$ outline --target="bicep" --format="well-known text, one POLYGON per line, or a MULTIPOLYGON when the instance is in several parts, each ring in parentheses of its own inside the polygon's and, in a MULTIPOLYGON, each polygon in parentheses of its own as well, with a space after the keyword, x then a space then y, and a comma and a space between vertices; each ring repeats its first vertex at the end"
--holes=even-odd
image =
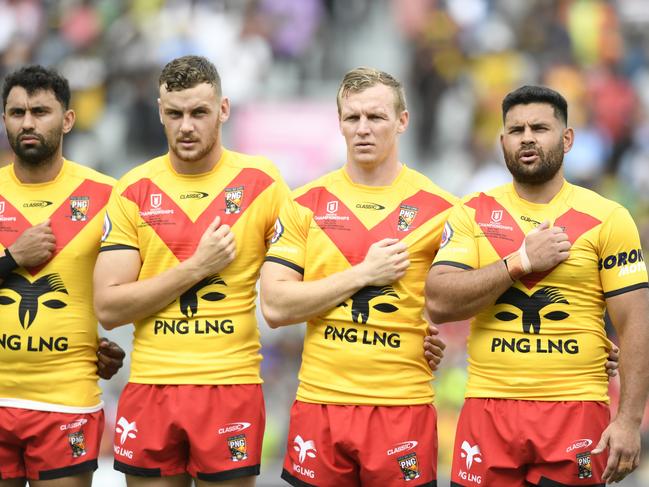
POLYGON ((96 291, 109 287, 136 281, 139 275, 141 267, 141 261, 138 249, 122 249, 100 252, 95 265, 94 274, 94 287, 96 291))
POLYGON ((610 297, 606 299, 606 306, 613 325, 619 334, 629 323, 636 323, 643 326, 649 326, 649 289, 645 288, 641 288, 621 294, 610 297))
POLYGON ((266 261, 261 268, 260 283, 262 290, 262 292, 272 290, 274 285, 278 282, 285 281, 289 281, 298 282, 303 280, 303 274, 285 265, 276 262, 266 261))

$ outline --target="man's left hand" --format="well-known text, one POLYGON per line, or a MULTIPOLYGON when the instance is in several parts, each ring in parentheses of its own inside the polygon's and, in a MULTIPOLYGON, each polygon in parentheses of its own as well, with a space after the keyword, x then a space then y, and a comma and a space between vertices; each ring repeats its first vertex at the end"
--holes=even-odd
POLYGON ((606 483, 619 482, 636 469, 640 462, 641 441, 640 438, 639 425, 617 418, 615 418, 604 431, 599 442, 596 447, 592 452, 593 455, 603 453, 608 446, 608 457, 606 467, 602 478, 606 483))
POLYGON ((125 357, 125 352, 120 346, 106 338, 100 338, 97 350, 97 372, 100 378, 108 380, 112 378, 123 365, 123 361, 125 357))
POLYGON ((439 336, 439 329, 433 324, 429 322, 428 330, 428 334, 424 339, 424 355, 432 371, 436 371, 444 355, 444 350, 447 346, 439 336))

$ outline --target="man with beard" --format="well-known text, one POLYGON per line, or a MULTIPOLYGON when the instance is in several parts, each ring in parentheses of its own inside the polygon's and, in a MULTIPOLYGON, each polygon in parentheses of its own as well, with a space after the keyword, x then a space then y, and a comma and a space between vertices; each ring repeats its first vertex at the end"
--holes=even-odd
POLYGON ((62 138, 74 127, 75 113, 69 108, 70 92, 67 80, 54 71, 38 66, 28 66, 8 75, 3 86, 3 117, 9 142, 15 154, 14 163, 0 169, 0 247, 4 255, 0 259, 0 377, 0 487, 22 487, 27 479, 34 487, 89 487, 96 467, 104 419, 97 376, 108 379, 121 367, 124 352, 115 344, 97 337, 97 320, 92 310, 92 272, 99 247, 105 206, 114 180, 62 157, 62 138))
POLYGON ((259 473, 265 416, 259 367, 261 361, 259 335, 255 315, 255 284, 281 203, 288 197, 288 189, 269 160, 233 152, 221 146, 221 127, 230 114, 229 100, 221 94, 220 78, 214 65, 201 56, 185 56, 172 61, 164 67, 159 80, 159 113, 169 145, 169 152, 129 171, 115 186, 107 212, 106 229, 95 271, 95 307, 101 324, 108 329, 134 322, 134 344, 129 381, 120 398, 115 436, 115 468, 125 473, 129 486, 189 486, 193 477, 198 487, 214 482, 220 485, 253 486, 259 473))
POLYGON ((502 104, 504 128, 500 143, 514 182, 487 192, 468 196, 449 215, 442 244, 426 282, 427 310, 435 323, 473 318, 468 345, 469 361, 466 400, 458 423, 452 469, 452 486, 553 486, 600 485, 621 480, 638 466, 640 455, 639 429, 649 386, 649 374, 645 359, 649 344, 649 294, 646 270, 637 229, 626 208, 589 190, 569 184, 563 177, 562 160, 573 144, 573 130, 567 126, 567 103, 559 93, 544 87, 524 86, 507 95, 502 104), (603 366, 610 346, 604 327, 605 308, 620 338, 620 404, 616 416, 610 421, 607 381, 603 366))

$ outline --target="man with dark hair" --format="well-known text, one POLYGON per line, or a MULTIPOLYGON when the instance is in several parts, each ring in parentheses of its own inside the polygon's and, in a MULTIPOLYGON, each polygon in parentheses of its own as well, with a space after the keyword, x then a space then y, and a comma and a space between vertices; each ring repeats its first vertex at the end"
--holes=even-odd
POLYGON ((159 80, 159 113, 169 144, 169 152, 130 171, 117 183, 108 208, 107 227, 95 271, 95 307, 101 324, 108 329, 135 322, 134 341, 130 380, 120 398, 115 436, 115 468, 125 473, 129 486, 188 486, 193 478, 198 486, 214 483, 233 486, 253 486, 259 473, 265 417, 259 366, 261 360, 259 337, 255 315, 256 281, 281 203, 288 197, 288 189, 276 169, 268 159, 233 152, 221 146, 221 127, 230 114, 229 100, 223 96, 217 71, 210 61, 195 55, 175 59, 165 66, 159 80))
POLYGON ((0 247, 4 255, 0 259, 0 317, 3 327, 0 346, 0 487, 23 487, 27 478, 34 487, 89 487, 97 462, 104 419, 97 376, 110 379, 121 365, 124 353, 117 345, 97 338, 97 320, 92 310, 92 274, 101 236, 104 211, 114 180, 62 157, 62 139, 73 127, 76 115, 69 108, 70 92, 67 80, 54 71, 38 66, 27 66, 8 75, 3 86, 3 117, 9 142, 15 154, 14 163, 0 169, 0 247))
POLYGON ((294 486, 345 487, 374 486, 435 486, 437 477, 437 434, 431 371, 425 361, 422 346, 427 327, 423 314, 423 280, 439 246, 445 219, 456 199, 419 173, 401 164, 397 150, 400 136, 407 129, 409 116, 401 83, 389 74, 372 68, 356 68, 345 75, 337 94, 339 124, 347 146, 346 166, 294 191, 294 199, 281 210, 273 240, 261 273, 261 304, 263 314, 271 327, 307 322, 297 398, 292 409, 282 478, 294 486))
POLYGON ((514 182, 483 193, 469 195, 451 212, 445 230, 445 237, 426 282, 427 311, 436 323, 473 318, 468 344, 469 360, 466 400, 458 423, 452 469, 453 486, 603 486, 605 482, 618 482, 638 466, 640 455, 639 428, 649 387, 649 372, 644 362, 649 345, 649 294, 646 269, 636 227, 626 208, 589 190, 568 183, 563 177, 562 160, 573 144, 574 130, 567 126, 567 105, 561 94, 544 87, 525 86, 507 95, 503 102, 504 128, 500 143, 514 182), (608 404, 608 382, 603 368, 610 345, 603 326, 606 309, 620 339, 621 396, 618 413, 611 422, 608 404))

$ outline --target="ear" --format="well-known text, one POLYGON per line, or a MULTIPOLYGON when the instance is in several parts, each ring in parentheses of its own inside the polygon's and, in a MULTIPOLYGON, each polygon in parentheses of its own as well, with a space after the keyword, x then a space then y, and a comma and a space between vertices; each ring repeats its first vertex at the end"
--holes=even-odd
POLYGON ((63 134, 69 133, 72 129, 74 125, 76 119, 76 115, 73 109, 69 109, 64 112, 63 119, 63 126, 62 128, 63 134))
POLYGON ((568 127, 563 130, 564 154, 569 152, 571 149, 574 143, 574 138, 575 136, 574 131, 572 127, 568 127))
POLYGON ((409 124, 409 113, 407 110, 403 110, 399 116, 399 120, 397 128, 397 133, 400 134, 405 132, 409 124))
POLYGON ((164 126, 163 117, 163 110, 160 98, 157 98, 157 102, 158 106, 160 123, 164 126))
POLYGON ((226 122, 229 118, 230 114, 230 102, 228 98, 226 97, 222 97, 220 105, 219 115, 219 119, 221 123, 222 123, 226 122))

